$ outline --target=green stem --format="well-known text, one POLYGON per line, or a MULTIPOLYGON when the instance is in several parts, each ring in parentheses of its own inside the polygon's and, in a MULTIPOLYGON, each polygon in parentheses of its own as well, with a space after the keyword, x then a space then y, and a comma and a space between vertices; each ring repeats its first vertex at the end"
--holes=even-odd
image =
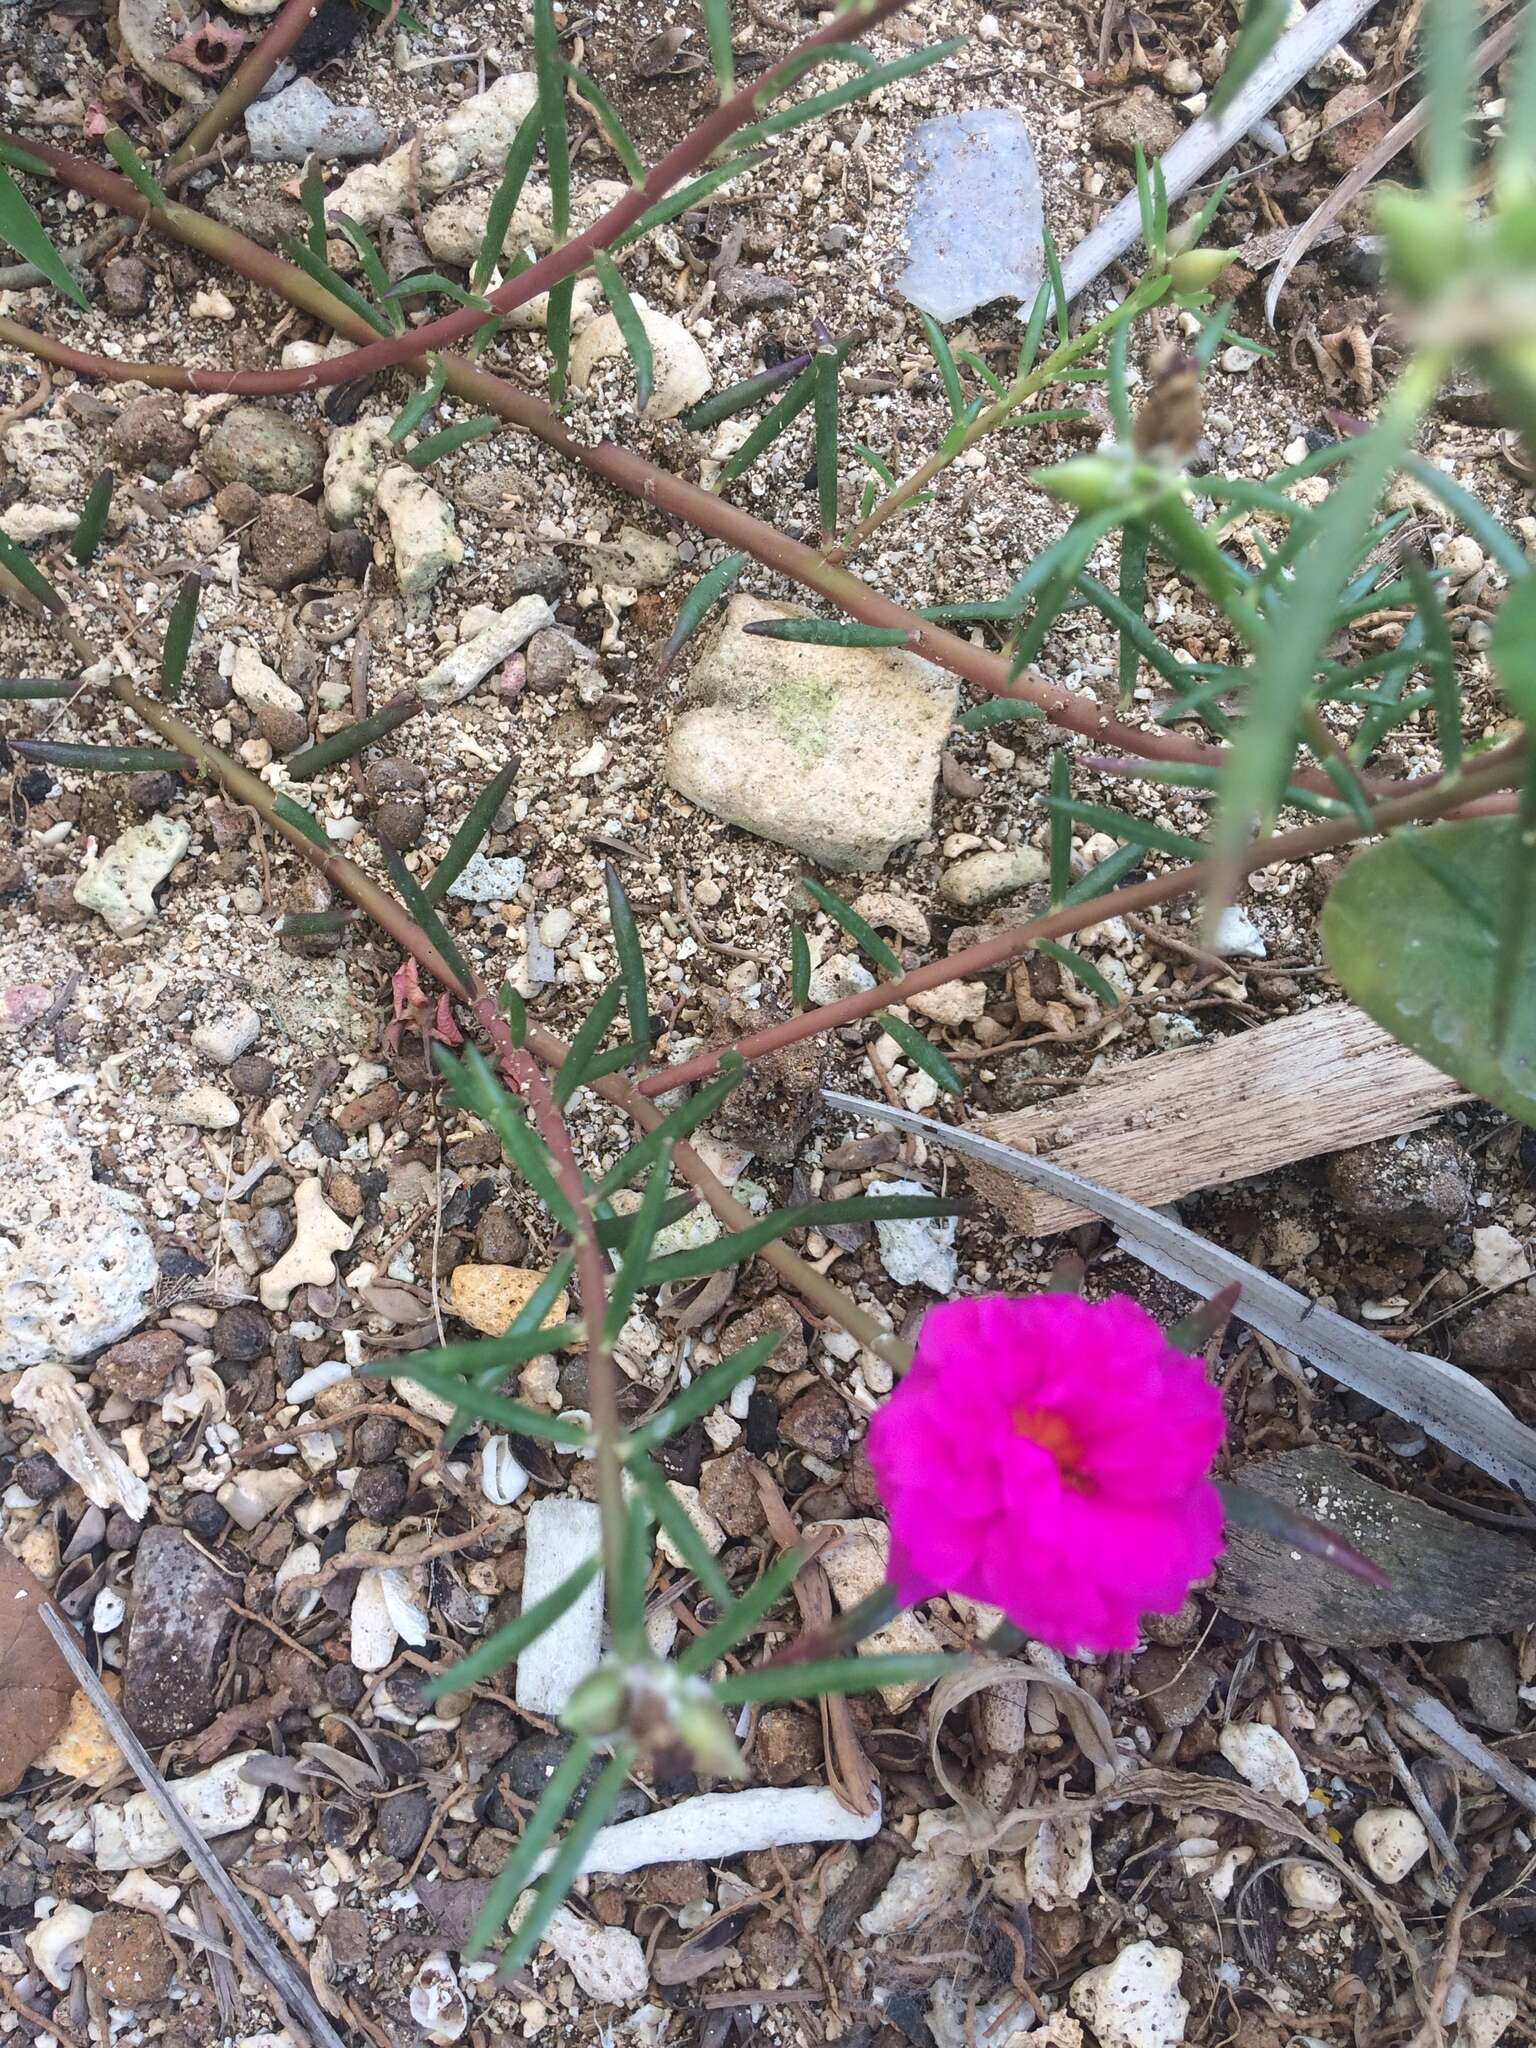
POLYGON ((1167 278, 1144 278, 1123 303, 1080 334, 1062 343, 1044 360, 1011 385, 1004 396, 982 411, 963 433, 946 442, 884 495, 837 546, 826 549, 822 558, 829 564, 845 563, 883 523, 903 510, 962 454, 1002 426, 1030 399, 1039 394, 1095 349, 1117 326, 1134 318, 1167 294, 1167 278))
POLYGON ((284 7, 236 69, 206 112, 201 116, 169 160, 173 170, 210 149, 256 99, 314 19, 319 15, 328 0, 286 0, 284 7))

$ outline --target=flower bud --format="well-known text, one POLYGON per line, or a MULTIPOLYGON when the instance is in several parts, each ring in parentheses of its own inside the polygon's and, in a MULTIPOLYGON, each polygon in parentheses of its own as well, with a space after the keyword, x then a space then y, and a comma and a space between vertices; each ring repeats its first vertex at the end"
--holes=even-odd
POLYGON ((1426 303, 1441 296, 1464 268, 1468 248, 1465 217, 1461 208, 1453 202, 1388 187, 1377 196, 1376 214, 1388 241, 1388 266, 1392 281, 1411 302, 1426 303))
POLYGON ((628 1687, 624 1674, 615 1665, 603 1664, 591 1673, 575 1688, 560 1717, 561 1726, 571 1733, 595 1737, 614 1733, 623 1725, 628 1702, 628 1687))
POLYGON ((1213 286, 1235 259, 1236 251, 1224 249, 1193 249, 1174 257, 1168 268, 1173 290, 1177 293, 1186 294, 1201 292, 1213 286))
POLYGON ((707 1695, 702 1693, 685 1700, 675 1713, 673 1725, 676 1736, 683 1743, 699 1773, 716 1777, 745 1778, 749 1773, 724 1714, 707 1695))
POLYGON ((1126 464, 1106 455, 1094 454, 1071 459, 1055 467, 1031 472, 1031 480, 1037 487, 1085 512, 1093 512, 1119 505, 1128 495, 1130 479, 1126 464))

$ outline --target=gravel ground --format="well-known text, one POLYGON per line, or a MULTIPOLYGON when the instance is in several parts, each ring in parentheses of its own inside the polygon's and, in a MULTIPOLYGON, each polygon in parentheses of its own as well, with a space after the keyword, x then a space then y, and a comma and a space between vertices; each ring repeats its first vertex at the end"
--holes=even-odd
MULTIPOLYGON (((1268 1628, 1234 1584, 1200 1591, 1132 1657, 1052 1667, 953 1702, 853 1699, 835 1751, 819 1713, 774 1708, 746 1732, 759 1783, 847 1785, 860 1748, 880 1780, 884 1825, 869 1841, 659 1867, 582 1885, 576 1934, 511 1991, 460 1958, 469 1910, 543 1788, 559 1736, 497 1683, 426 1710, 419 1681, 518 1607, 531 1505, 592 1490, 589 1467, 520 1441, 528 1489, 510 1503, 483 1434, 450 1453, 409 1385, 354 1374, 473 1327, 457 1311, 556 1252, 550 1221, 498 1163, 495 1144, 429 1083, 419 1039, 387 1031, 395 954, 362 924, 320 940, 281 939, 277 918, 331 899, 245 808, 165 774, 96 780, 6 758, 0 1245, 47 1220, 77 1325, 38 1337, 30 1303, 0 1388, 6 1546, 59 1596, 168 1776, 259 1755, 259 1799, 218 1844, 230 1873, 310 1976, 344 2038, 898 2043, 1164 2043, 1418 2040, 1404 1945, 1456 2048, 1530 2036, 1531 1815, 1382 1692, 1372 1644, 1516 1768, 1536 1768, 1536 1579, 1520 1504, 1474 1470, 1235 1325, 1215 1348, 1236 1461, 1332 1454, 1328 1472, 1448 1511, 1497 1583, 1497 1623, 1399 1573, 1400 1625, 1353 1641, 1268 1628), (65 1346, 91 1419, 121 1456, 118 1498, 87 1499, 22 1378, 65 1346), (90 860, 155 818, 172 853, 139 930, 116 930, 72 893, 90 860), (609 2007, 588 1958, 604 1929, 641 1944, 648 1989, 609 2007), (1100 1732, 1156 1774, 1145 1802, 1095 1801, 1100 1732), (367 1614, 380 1575, 346 1560, 383 1550, 411 1615, 376 1657, 367 1614)), ((1038 721, 950 738, 928 829, 882 869, 843 879, 700 810, 666 780, 667 734, 688 683, 655 663, 689 581, 721 551, 513 436, 484 440, 432 468, 464 550, 422 603, 400 594, 389 524, 370 506, 329 543, 313 502, 337 420, 309 398, 276 400, 261 456, 217 457, 234 403, 72 381, 0 351, 0 524, 77 505, 104 463, 118 479, 106 549, 66 585, 87 637, 147 683, 181 575, 205 576, 187 715, 271 780, 292 748, 421 683, 475 611, 542 597, 553 619, 474 690, 303 786, 333 841, 381 875, 377 832, 425 879, 485 781, 518 764, 486 845, 502 891, 447 906, 453 939, 488 980, 520 979, 541 1021, 568 1033, 615 968, 602 865, 613 861, 634 905, 671 1054, 784 1007, 797 917, 829 978, 847 944, 796 888, 802 872, 832 880, 914 965, 1036 907, 1038 884, 967 911, 940 885, 967 854, 1041 847, 1052 742, 1038 721), (304 512, 272 515, 272 461, 304 512)), ((904 472, 943 435, 948 407, 916 317, 896 291, 916 124, 982 104, 1018 108, 1036 138, 1050 232, 1067 249, 1127 185, 1126 136, 1169 139, 1222 67, 1225 9, 1115 11, 1102 49, 1098 14, 921 0, 876 40, 882 57, 964 32, 957 56, 780 147, 747 179, 632 258, 628 281, 693 334, 714 388, 856 326, 843 429, 904 472)), ((1472 1103, 1405 1145, 1318 1159, 1181 1204, 1186 1223, 1389 1336, 1458 1360, 1532 1420, 1531 1144, 1472 1103)), ((139 1874, 103 1867, 98 1818, 135 1788, 106 1735, 78 1705, 69 1732, 0 1806, 0 2024, 24 2039, 269 2043, 282 2018, 174 1857, 139 1874)), ((1150 1055, 1333 1001, 1315 923, 1330 865, 1262 875, 1244 905, 1267 951, 1214 973, 1187 957, 1188 925, 1103 925, 1082 945, 1135 1002, 1111 1016, 1038 957, 932 1033, 965 1078, 967 1112, 1020 1108, 1150 1055)), ((859 1438, 890 1370, 796 1305, 758 1264, 709 1297, 649 1304, 625 1334, 634 1412, 769 1323, 789 1334, 750 1398, 678 1439, 668 1469, 714 1517, 728 1574, 744 1584, 771 1549, 763 1485, 797 1526, 880 1517, 859 1438)), ((1273 335, 1248 291, 1232 322, 1275 354, 1221 357, 1207 384, 1201 462, 1260 478, 1378 392, 1396 357, 1359 219, 1294 273, 1273 335)), ((867 578, 914 606, 995 597, 1063 523, 1027 472, 1098 437, 1101 419, 989 443, 862 554, 867 578)), ((927 1103, 927 1080, 861 1028, 783 1070, 710 1156, 755 1201, 954 1176, 920 1141, 861 1137, 817 1108, 820 1082, 927 1103)), ((69 338, 132 359, 268 368, 311 328, 204 259, 145 237, 119 251, 69 338)), ((173 102, 120 55, 95 11, 17 7, 0 24, 11 123, 74 148, 97 108, 123 120, 148 154, 173 102)), ((393 142, 529 59, 521 10, 476 0, 401 43, 368 28, 315 74, 338 102, 376 109, 393 142)), ((571 17, 579 51, 650 158, 709 103, 693 12, 646 0, 571 17)), ((1042 1244, 969 1201, 955 1235, 959 1291, 1039 1286, 1063 1250, 1167 1317, 1188 1305, 1091 1228, 1042 1244)), ((1301 162, 1249 150, 1215 238, 1233 247, 1305 215, 1344 167, 1338 131, 1305 148, 1347 66, 1276 111, 1301 162)), ((636 418, 629 366, 611 360, 572 405, 571 420, 706 482, 732 443, 636 418)), ((910 1333, 935 1293, 897 1281, 867 1225, 803 1247, 887 1326, 910 1333)), ((1472 403, 1432 420, 1423 445, 1513 524, 1531 508, 1472 403)), ((803 424, 736 486, 738 503, 810 538, 816 494, 803 424)), ((1480 649, 1498 578, 1461 554, 1455 607, 1472 735, 1494 720, 1480 649)), ((6 705, 6 736, 143 742, 127 714, 88 701, 6 705)), ((1051 636, 1044 672, 1113 700, 1116 644, 1083 613, 1051 636)), ((294 173, 235 159, 192 197, 260 226, 294 173)), ((1173 577, 1154 578, 1155 619, 1195 659, 1215 652, 1209 615, 1173 577)), ((1075 788, 1199 831, 1200 796, 1079 776, 1075 788)), ((6 673, 60 673, 46 628, 10 606, 0 616, 6 673)), ((753 1, 736 34, 743 72, 809 26, 753 1)), ((1000 365, 1018 344, 1013 308, 994 304, 948 334, 1000 365)), ((594 1166, 626 1142, 618 1114, 578 1096, 575 1135, 594 1166)), ((525 1398, 583 1409, 580 1361, 523 1375, 525 1398)), ((925 1621, 940 1645, 966 1647, 983 1626, 965 1603, 933 1602, 925 1621)), ((1390 66, 1403 22, 1389 9, 1350 46, 1365 68, 1390 66)), ((654 1605, 691 1628, 699 1588, 663 1565, 654 1605)), ((538 384, 541 337, 511 335, 491 359, 538 384)), ((56 300, 0 292, 0 312, 65 331, 56 300)), ((28 184, 66 244, 101 223, 28 184)), ((1429 722, 1393 735, 1406 771, 1436 764, 1429 722)), ((632 1786, 631 1813, 699 1791, 688 1776, 632 1786)), ((595 135, 577 151, 577 191, 617 168, 595 135)), ((1411 505, 1437 558, 1467 544, 1429 507, 1411 505)), ((413 387, 394 373, 362 404, 389 419, 413 387)), ((1132 351, 1139 394, 1171 329, 1132 351)), ((1450 1555, 1451 1531, 1428 1521, 1422 1554, 1450 1555)), ((844 459, 845 514, 867 475, 844 459)))

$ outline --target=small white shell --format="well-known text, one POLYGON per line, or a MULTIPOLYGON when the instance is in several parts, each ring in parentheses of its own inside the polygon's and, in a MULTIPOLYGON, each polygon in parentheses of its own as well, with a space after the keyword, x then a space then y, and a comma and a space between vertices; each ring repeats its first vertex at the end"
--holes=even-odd
POLYGON ((530 1483, 530 1477, 513 1452, 510 1439, 499 1435, 489 1439, 482 1453, 480 1483, 486 1499, 495 1506, 509 1506, 519 1499, 530 1483))
POLYGON ((448 1954, 439 1949, 429 1954, 416 1974, 409 1996, 411 2018, 432 2042, 445 2044, 458 2040, 468 2024, 468 2008, 448 1954))
POLYGON ((55 1989, 61 1992, 69 1991, 73 1969, 80 1960, 94 1914, 75 1902, 65 1902, 55 1906, 45 1919, 26 1937, 26 1945, 36 1966, 55 1989))
POLYGON ((92 1630, 99 1636, 110 1635, 122 1622, 126 1609, 124 1600, 119 1592, 109 1587, 104 1587, 97 1595, 93 1604, 91 1622, 92 1630))

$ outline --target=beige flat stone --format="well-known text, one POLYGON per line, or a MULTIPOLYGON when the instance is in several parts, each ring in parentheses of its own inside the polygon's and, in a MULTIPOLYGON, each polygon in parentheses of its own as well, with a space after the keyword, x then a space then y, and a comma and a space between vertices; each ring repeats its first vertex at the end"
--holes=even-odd
MULTIPOLYGON (((541 1270, 504 1265, 466 1263, 454 1269, 449 1280, 449 1304, 452 1314, 486 1335, 499 1336, 521 1311, 546 1276, 541 1270)), ((565 1320, 569 1296, 562 1290, 552 1306, 543 1326, 547 1328, 565 1320)))

